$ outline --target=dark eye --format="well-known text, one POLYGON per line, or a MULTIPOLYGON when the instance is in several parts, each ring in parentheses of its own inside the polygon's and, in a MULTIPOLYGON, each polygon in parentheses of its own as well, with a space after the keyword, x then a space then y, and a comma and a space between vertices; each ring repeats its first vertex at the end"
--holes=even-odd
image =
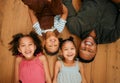
POLYGON ((80 49, 84 51, 85 51, 85 48, 80 49))
POLYGON ((93 50, 89 50, 89 52, 94 53, 94 51, 93 50))
POLYGON ((76 48, 71 48, 71 50, 74 50, 76 48))
POLYGON ((57 47, 57 45, 53 45, 56 47, 57 47))
POLYGON ((68 50, 66 47, 64 50, 68 50))
POLYGON ((33 45, 34 44, 30 43, 29 46, 33 45))
POLYGON ((50 44, 49 47, 52 47, 50 44))
POLYGON ((92 52, 92 50, 87 50, 90 52, 92 52))
POLYGON ((19 46, 24 47, 26 45, 21 45, 19 46))

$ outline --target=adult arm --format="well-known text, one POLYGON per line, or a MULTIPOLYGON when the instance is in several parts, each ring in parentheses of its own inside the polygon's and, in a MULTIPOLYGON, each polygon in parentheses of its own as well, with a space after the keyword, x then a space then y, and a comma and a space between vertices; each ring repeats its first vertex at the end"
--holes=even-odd
POLYGON ((109 2, 107 3, 102 7, 105 8, 101 10, 104 10, 100 13, 102 13, 99 23, 100 24, 96 27, 96 31, 97 39, 99 44, 111 43, 116 41, 120 36, 120 25, 119 27, 120 23, 120 18, 119 13, 116 6, 112 3, 109 2))
POLYGON ((84 67, 82 63, 80 61, 79 63, 79 67, 82 79, 82 83, 87 83, 87 81, 85 75, 84 67))

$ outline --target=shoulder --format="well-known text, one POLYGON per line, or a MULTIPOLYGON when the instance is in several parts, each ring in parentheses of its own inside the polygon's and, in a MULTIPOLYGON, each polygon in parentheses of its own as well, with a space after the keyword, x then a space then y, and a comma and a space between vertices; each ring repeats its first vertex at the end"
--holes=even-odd
POLYGON ((83 68, 83 63, 79 61, 78 60, 78 64, 79 68, 83 68))
POLYGON ((47 59, 45 55, 44 54, 40 54, 38 57, 42 62, 47 61, 47 59))
POLYGON ((22 61, 22 57, 18 56, 15 58, 15 62, 18 63, 20 63, 22 61))
POLYGON ((60 62, 62 61, 58 60, 57 59, 56 64, 60 64, 59 65, 62 63, 60 62))
POLYGON ((61 62, 63 61, 57 60, 55 64, 57 67, 61 67, 62 66, 61 62))

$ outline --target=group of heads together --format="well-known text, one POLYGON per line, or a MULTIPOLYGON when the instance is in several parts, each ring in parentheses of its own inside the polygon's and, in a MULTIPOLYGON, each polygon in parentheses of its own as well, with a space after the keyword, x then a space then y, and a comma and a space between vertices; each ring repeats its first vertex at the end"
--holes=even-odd
POLYGON ((77 52, 73 37, 70 36, 69 38, 63 40, 62 38, 58 38, 55 33, 51 32, 47 32, 45 36, 45 38, 43 42, 44 43, 42 47, 42 43, 39 39, 38 35, 34 32, 30 32, 29 34, 25 35, 21 33, 17 34, 13 36, 13 40, 9 43, 13 46, 9 49, 13 51, 13 55, 23 54, 26 58, 30 59, 32 55, 36 55, 38 53, 43 51, 42 48, 43 47, 45 51, 47 55, 53 55, 53 56, 57 54, 57 52, 58 54, 60 49, 61 51, 61 53, 64 58, 67 57, 69 58, 67 59, 74 59, 75 57, 79 57, 79 59, 86 62, 90 62, 95 58, 97 50, 97 45, 94 38, 91 36, 89 36, 83 39, 80 44, 78 54, 77 52))
MULTIPOLYGON (((75 45, 73 37, 70 36, 70 37, 61 41, 61 38, 59 38, 55 35, 56 34, 52 32, 48 32, 46 35, 44 44, 44 48, 47 54, 50 55, 56 55, 59 51, 60 49, 62 52, 63 53, 64 45, 66 45, 67 43, 65 42, 68 42, 69 44, 68 43, 68 47, 69 48, 65 50, 67 50, 68 50, 68 52, 68 57, 71 53, 72 55, 72 51, 73 50, 69 50, 68 49, 69 49, 70 49, 70 44, 69 42, 70 42, 74 45, 75 49, 75 53, 76 51, 75 56, 77 57, 82 61, 86 62, 90 62, 93 61, 96 55, 97 51, 97 43, 95 38, 91 36, 90 35, 81 40, 78 52, 76 50, 76 43, 75 45)), ((73 48, 71 46, 71 48, 71 49, 73 48)), ((61 54, 63 55, 64 55, 64 54, 61 54)))

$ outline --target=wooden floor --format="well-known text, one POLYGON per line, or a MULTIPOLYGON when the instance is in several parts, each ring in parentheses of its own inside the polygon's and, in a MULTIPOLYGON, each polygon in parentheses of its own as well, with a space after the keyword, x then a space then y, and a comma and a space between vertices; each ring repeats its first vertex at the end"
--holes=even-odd
MULTIPOLYGON (((27 6, 24 5, 21 1, 22 0, 0 0, 0 83, 13 83, 13 79, 14 79, 13 75, 14 71, 14 61, 15 57, 13 57, 11 53, 8 49, 8 44, 12 37, 12 35, 13 35, 20 32, 27 33, 32 30, 32 27, 30 19, 28 12, 27 6)), ((119 40, 115 42, 110 44, 106 44, 100 45, 98 47, 98 52, 96 57, 94 61, 90 63, 84 63, 85 71, 88 82, 89 83, 120 83, 120 38, 119 40)), ((65 30, 61 35, 62 36, 68 36, 68 35, 65 30)), ((80 41, 78 40, 76 39, 76 42, 80 41)))

